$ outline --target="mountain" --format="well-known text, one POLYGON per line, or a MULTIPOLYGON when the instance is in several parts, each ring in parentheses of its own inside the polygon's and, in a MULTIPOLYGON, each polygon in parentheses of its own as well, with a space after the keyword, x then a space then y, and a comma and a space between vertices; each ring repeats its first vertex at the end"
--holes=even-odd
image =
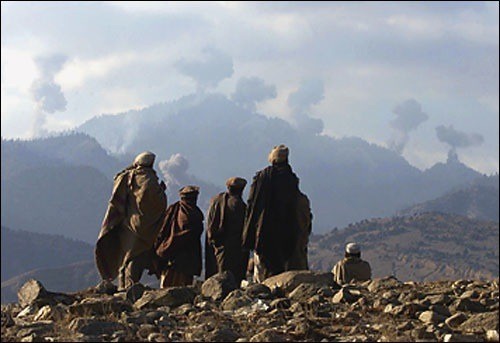
POLYGON ((458 215, 439 213, 422 213, 407 217, 377 218, 363 221, 350 225, 342 230, 335 230, 312 241, 309 248, 309 259, 311 268, 319 270, 331 270, 336 262, 343 258, 345 245, 349 242, 356 242, 362 246, 362 258, 371 263, 373 277, 393 275, 402 280, 427 281, 447 279, 484 279, 499 278, 499 222, 474 220, 458 215))
POLYGON ((34 269, 52 267, 58 267, 73 263, 91 259, 93 258, 93 246, 84 242, 66 238, 59 235, 51 235, 11 229, 3 226, 1 228, 1 281, 3 282, 12 277, 34 269))
POLYGON ((413 206, 397 213, 397 215, 412 215, 417 213, 430 212, 438 212, 462 215, 472 219, 488 220, 499 222, 499 174, 492 176, 485 176, 475 180, 466 187, 452 191, 436 199, 421 203, 413 206))
POLYGON ((482 175, 458 162, 448 161, 423 172, 412 166, 401 156, 393 151, 355 137, 334 138, 299 126, 294 126, 282 119, 267 117, 242 107, 222 94, 196 94, 183 97, 177 100, 115 115, 102 115, 89 120, 76 129, 93 137, 108 150, 114 153, 136 154, 144 150, 150 150, 156 153, 159 161, 169 159, 178 153, 189 161, 191 174, 198 178, 222 187, 229 176, 241 176, 251 181, 256 171, 267 165, 267 155, 273 146, 283 143, 290 147, 290 163, 301 181, 300 187, 311 199, 314 216, 313 231, 320 233, 327 232, 334 227, 341 227, 365 218, 392 215, 396 210, 441 196, 444 192, 482 175))
POLYGON ((1 180, 1 194, 2 198, 1 215, 2 225, 40 233, 57 234, 72 238, 79 239, 90 243, 96 240, 112 189, 112 181, 93 167, 83 166, 53 165, 55 166, 42 166, 24 170, 12 175, 6 180, 1 180))

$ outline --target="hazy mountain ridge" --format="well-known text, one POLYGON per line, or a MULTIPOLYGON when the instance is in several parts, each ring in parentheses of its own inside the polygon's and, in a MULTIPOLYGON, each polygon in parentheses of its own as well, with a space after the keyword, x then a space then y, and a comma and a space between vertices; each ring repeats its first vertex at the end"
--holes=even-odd
POLYGON ((493 176, 479 178, 470 183, 467 187, 452 191, 436 199, 419 204, 413 206, 397 213, 397 215, 411 215, 426 212, 441 212, 461 215, 472 219, 489 220, 499 222, 499 179, 498 174, 493 176))
POLYGON ((1 278, 2 282, 12 277, 34 269, 45 268, 49 266, 56 267, 64 266, 68 264, 85 260, 92 259, 93 253, 93 246, 84 242, 66 238, 60 235, 51 235, 12 229, 2 226, 1 231, 1 278))
POLYGON ((315 221, 313 228, 317 232, 326 232, 336 226, 341 227, 355 221, 373 217, 391 215, 397 210, 413 204, 435 198, 451 189, 482 175, 457 161, 448 161, 423 172, 412 166, 401 156, 393 151, 355 137, 337 139, 294 126, 282 119, 270 118, 243 108, 222 94, 199 94, 182 97, 178 100, 116 115, 105 115, 92 118, 76 129, 94 137, 107 149, 114 152, 134 154, 144 150, 152 150, 158 155, 158 161, 168 159, 179 152, 189 161, 191 173, 200 179, 222 186, 228 177, 238 175, 251 181, 256 171, 267 165, 267 155, 273 146, 282 143, 290 147, 290 162, 301 181, 301 188, 311 199, 315 221), (112 133, 105 128, 113 126, 112 133))
POLYGON ((407 217, 375 218, 352 224, 342 230, 335 230, 321 237, 315 237, 309 248, 309 258, 311 269, 330 270, 336 262, 343 258, 345 244, 354 241, 362 245, 362 258, 370 261, 374 278, 394 274, 399 280, 429 281, 447 279, 489 279, 499 277, 499 222, 474 220, 458 215, 439 213, 423 213, 407 217))

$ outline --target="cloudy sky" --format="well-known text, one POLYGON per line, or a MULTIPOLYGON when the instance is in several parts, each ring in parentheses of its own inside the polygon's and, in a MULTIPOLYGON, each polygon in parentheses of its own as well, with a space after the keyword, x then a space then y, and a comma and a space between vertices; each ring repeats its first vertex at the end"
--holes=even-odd
POLYGON ((245 103, 250 108, 268 116, 280 117, 293 123, 304 119, 306 115, 323 120, 322 133, 336 137, 353 136, 400 151, 410 163, 420 168, 429 168, 433 163, 446 160, 447 152, 453 147, 463 162, 484 173, 499 172, 499 2, 416 2, 387 3, 297 2, 244 2, 181 3, 169 2, 1 2, 1 136, 27 138, 44 132, 69 129, 98 114, 118 112, 172 100, 197 91, 220 92, 234 98, 235 90, 260 85, 259 103, 245 103), (297 106, 305 98, 308 106, 297 106))

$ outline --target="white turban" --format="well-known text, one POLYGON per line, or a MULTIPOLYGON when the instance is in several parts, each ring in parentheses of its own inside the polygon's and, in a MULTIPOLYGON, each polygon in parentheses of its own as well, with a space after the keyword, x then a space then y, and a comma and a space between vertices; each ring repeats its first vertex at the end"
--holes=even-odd
POLYGON ((154 153, 147 151, 145 151, 136 156, 133 163, 135 166, 152 167, 154 163, 155 157, 156 157, 154 153))

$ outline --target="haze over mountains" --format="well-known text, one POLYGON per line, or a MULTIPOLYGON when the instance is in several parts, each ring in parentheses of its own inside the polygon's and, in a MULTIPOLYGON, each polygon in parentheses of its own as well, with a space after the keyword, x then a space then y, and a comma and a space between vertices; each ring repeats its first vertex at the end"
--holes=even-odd
MULTIPOLYGON (((77 129, 94 137, 109 151, 134 155, 144 150, 154 151, 158 156, 158 161, 167 160, 179 153, 189 164, 189 172, 198 178, 222 187, 228 177, 238 175, 250 181, 257 170, 267 166, 267 155, 273 146, 283 143, 290 147, 290 161, 294 170, 301 180, 301 189, 310 197, 315 217, 313 230, 318 233, 325 232, 336 226, 341 227, 355 221, 376 216, 386 216, 410 205, 435 198, 452 189, 481 175, 454 158, 449 158, 446 163, 440 163, 423 172, 412 166, 395 151, 352 137, 338 139, 320 134, 323 123, 306 115, 308 106, 315 101, 320 91, 309 93, 305 91, 296 96, 299 100, 289 100, 294 109, 293 124, 279 118, 269 118, 254 111, 252 107, 220 94, 199 93, 183 97, 178 100, 116 115, 102 115, 89 120, 77 129)), ((305 88, 314 88, 318 85, 309 85, 305 88)))

